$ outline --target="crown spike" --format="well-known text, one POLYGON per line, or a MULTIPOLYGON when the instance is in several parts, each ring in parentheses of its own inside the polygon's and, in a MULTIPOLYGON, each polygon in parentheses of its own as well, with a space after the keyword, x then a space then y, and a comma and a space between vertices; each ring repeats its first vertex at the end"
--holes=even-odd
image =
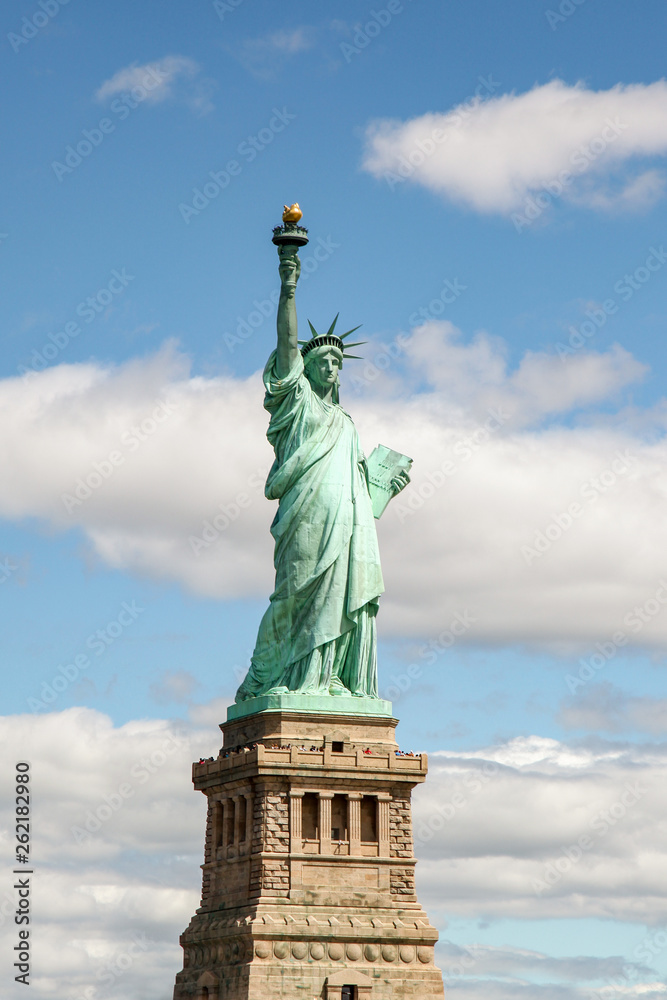
POLYGON ((333 332, 337 322, 339 316, 339 312, 335 317, 326 335, 328 336, 333 335, 333 332))
POLYGON ((356 342, 354 343, 348 343, 344 344, 345 349, 351 348, 352 347, 356 347, 364 345, 369 342, 356 342))
POLYGON ((312 338, 310 339, 317 337, 318 335, 311 321, 309 320, 308 319, 308 323, 312 333, 312 338))
POLYGON ((364 359, 359 356, 352 355, 350 354, 345 354, 343 355, 344 359, 351 359, 362 360, 364 359))

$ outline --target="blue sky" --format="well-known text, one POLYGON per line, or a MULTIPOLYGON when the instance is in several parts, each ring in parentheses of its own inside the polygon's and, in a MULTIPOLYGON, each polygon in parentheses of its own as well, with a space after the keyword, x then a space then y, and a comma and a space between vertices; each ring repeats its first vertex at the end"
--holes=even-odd
MULTIPOLYGON (((119 845, 140 830, 162 861, 172 923, 152 932, 151 962, 178 969, 177 935, 194 907, 202 827, 200 806, 187 786, 187 758, 217 744, 216 727, 244 672, 271 585, 270 505, 260 494, 269 456, 259 374, 275 340, 276 254, 269 238, 284 204, 299 200, 310 234, 298 296, 299 323, 363 325, 365 361, 345 364, 341 400, 357 422, 367 452, 380 440, 415 457, 413 483, 378 525, 386 587, 380 619, 380 690, 394 700, 402 745, 471 760, 501 761, 516 782, 533 781, 538 799, 557 778, 563 788, 530 828, 544 864, 570 841, 550 842, 548 829, 568 810, 571 760, 609 802, 634 767, 656 788, 664 754, 666 619, 662 602, 666 536, 665 351, 667 259, 665 11, 659 0, 495 3, 291 4, 254 1, 93 5, 23 0, 2 12, 0 72, 4 86, 0 276, 2 291, 0 546, 4 734, 46 765, 45 732, 63 735, 61 799, 71 801, 77 759, 93 730, 107 781, 133 756, 132 741, 183 725, 189 735, 178 776, 149 785, 146 803, 178 799, 186 818, 181 841, 158 847, 145 816, 123 812, 124 832, 86 860, 85 883, 127 886, 143 857, 119 845), (221 511, 226 526, 199 556, 191 543, 221 511), (90 661, 49 701, 52 683, 80 654, 90 661), (76 503, 75 486, 110 461, 119 462, 76 503), (458 614, 471 624, 453 645, 442 639, 458 614), (109 626, 116 634, 98 654, 90 643, 109 626), (115 627, 126 606, 140 610, 115 627)), ((625 956, 667 921, 659 791, 642 799, 642 824, 620 828, 547 899, 530 895, 529 852, 518 837, 501 857, 490 836, 485 853, 526 880, 528 897, 506 885, 484 896, 482 855, 460 856, 461 880, 448 896, 447 873, 453 850, 442 830, 424 861, 423 895, 447 947, 479 947, 485 960, 446 980, 456 1000, 523 998, 587 1000, 614 975, 612 963, 573 973, 573 960, 625 956)), ((39 997, 79 997, 100 954, 124 946, 114 913, 95 911, 97 944, 35 981, 39 997)), ((665 948, 623 988, 627 997, 665 995, 665 948)), ((160 987, 134 968, 105 995, 168 996, 171 974, 160 987)), ((67 886, 66 828, 43 842, 53 885, 67 886)), ((45 955, 80 935, 79 913, 44 927, 45 955)), ((494 829, 496 801, 482 796, 474 804, 476 827, 494 829)), ((437 771, 419 809, 433 808, 452 775, 437 771)))

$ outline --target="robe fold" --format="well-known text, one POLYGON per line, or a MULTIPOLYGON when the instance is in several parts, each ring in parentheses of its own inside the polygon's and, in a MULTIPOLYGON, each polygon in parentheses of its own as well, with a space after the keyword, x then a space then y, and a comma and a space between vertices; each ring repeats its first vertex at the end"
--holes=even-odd
POLYGON ((350 694, 377 696, 377 673, 375 618, 383 585, 375 524, 368 489, 364 457, 353 421, 339 405, 322 401, 309 384, 300 354, 289 374, 280 380, 275 372, 276 354, 274 350, 264 371, 265 396, 264 405, 271 415, 267 435, 276 455, 267 479, 265 495, 280 502, 270 530, 275 541, 275 588, 260 626, 249 672, 237 694, 237 702, 275 690, 315 694, 350 694))

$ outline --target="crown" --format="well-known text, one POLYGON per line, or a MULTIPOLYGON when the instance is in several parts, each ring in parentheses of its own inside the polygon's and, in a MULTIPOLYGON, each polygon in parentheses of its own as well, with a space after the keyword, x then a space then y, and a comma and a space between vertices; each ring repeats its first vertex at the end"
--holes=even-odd
POLYGON ((303 359, 309 353, 316 348, 324 346, 331 346, 335 347, 342 353, 344 358, 361 359, 357 356, 346 353, 347 349, 360 346, 367 342, 345 343, 346 338, 360 328, 360 325, 340 335, 333 334, 338 318, 339 314, 337 314, 328 330, 326 334, 318 334, 310 320, 308 322, 313 336, 308 341, 298 341, 301 346, 301 352, 303 359))

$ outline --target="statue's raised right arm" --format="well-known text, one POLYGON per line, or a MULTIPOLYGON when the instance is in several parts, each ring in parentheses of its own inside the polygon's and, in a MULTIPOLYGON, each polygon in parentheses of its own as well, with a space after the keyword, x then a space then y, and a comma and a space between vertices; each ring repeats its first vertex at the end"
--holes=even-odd
POLYGON ((285 377, 293 367, 299 354, 295 297, 296 285, 300 274, 301 266, 296 246, 283 245, 278 248, 280 262, 279 267, 281 287, 277 316, 277 349, 276 372, 279 378, 285 377))

